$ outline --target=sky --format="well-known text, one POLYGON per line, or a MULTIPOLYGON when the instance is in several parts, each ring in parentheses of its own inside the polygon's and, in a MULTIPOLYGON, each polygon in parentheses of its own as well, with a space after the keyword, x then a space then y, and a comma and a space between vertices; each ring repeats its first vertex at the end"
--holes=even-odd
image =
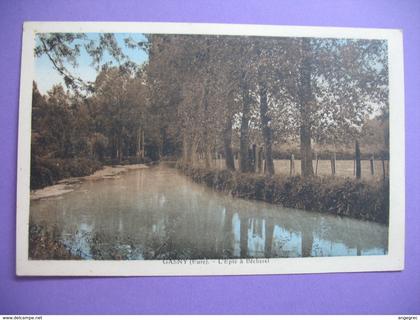
MULTIPOLYGON (((54 69, 53 65, 47 56, 45 54, 40 57, 35 57, 35 73, 34 78, 37 84, 39 90, 43 95, 56 84, 62 84, 65 88, 63 77, 54 69)), ((146 39, 143 34, 116 33, 115 36, 120 47, 123 51, 130 59, 132 61, 138 64, 144 63, 148 58, 147 53, 139 49, 133 49, 127 48, 124 42, 125 38, 130 37, 135 41, 142 41, 146 39)), ((97 71, 91 64, 91 58, 82 47, 78 61, 79 66, 75 69, 66 64, 66 67, 75 75, 86 81, 94 81, 97 75, 97 71)), ((111 62, 115 65, 117 65, 115 60, 106 52, 101 63, 111 62)), ((86 43, 91 40, 98 40, 100 34, 96 33, 87 33, 87 38, 86 43)))

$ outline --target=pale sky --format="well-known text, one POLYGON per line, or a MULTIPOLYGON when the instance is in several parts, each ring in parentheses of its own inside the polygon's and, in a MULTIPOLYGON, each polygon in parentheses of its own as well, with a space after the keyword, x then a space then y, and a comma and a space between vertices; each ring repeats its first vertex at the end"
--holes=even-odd
MULTIPOLYGON (((65 88, 63 78, 54 68, 50 60, 45 54, 40 57, 35 57, 35 72, 34 79, 36 82, 39 90, 43 95, 56 84, 62 84, 65 88)), ((124 42, 125 38, 130 37, 135 41, 144 41, 145 39, 143 34, 116 33, 115 35, 118 43, 123 52, 134 62, 138 64, 143 64, 148 58, 147 53, 138 48, 134 49, 127 48, 124 42)), ((97 75, 97 70, 91 65, 91 58, 82 47, 78 61, 79 66, 75 69, 68 65, 65 66, 75 75, 86 81, 94 81, 97 75)), ((105 52, 102 63, 110 61, 115 65, 117 65, 115 60, 107 53, 105 52)), ((92 40, 96 40, 100 37, 98 33, 87 33, 87 41, 92 40)))

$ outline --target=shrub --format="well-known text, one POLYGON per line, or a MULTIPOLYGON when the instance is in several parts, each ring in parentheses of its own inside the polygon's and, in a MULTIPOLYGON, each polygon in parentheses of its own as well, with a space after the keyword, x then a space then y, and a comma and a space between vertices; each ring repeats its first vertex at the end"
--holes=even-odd
POLYGON ((335 177, 313 177, 304 179, 300 176, 275 176, 269 177, 257 174, 233 172, 226 170, 207 169, 202 167, 192 167, 177 163, 176 167, 181 170, 195 182, 204 184, 218 191, 224 191, 236 197, 261 200, 291 208, 328 213, 388 224, 389 200, 389 181, 369 181, 335 177))
POLYGON ((227 170, 219 170, 221 171, 216 171, 216 173, 214 183, 214 188, 219 191, 224 191, 231 190, 233 186, 233 175, 231 171, 227 170))
POLYGON ((51 185, 60 180, 71 177, 78 177, 90 175, 101 168, 102 166, 99 162, 94 160, 83 158, 55 159, 42 158, 38 157, 33 157, 31 160, 31 189, 36 189, 51 185))

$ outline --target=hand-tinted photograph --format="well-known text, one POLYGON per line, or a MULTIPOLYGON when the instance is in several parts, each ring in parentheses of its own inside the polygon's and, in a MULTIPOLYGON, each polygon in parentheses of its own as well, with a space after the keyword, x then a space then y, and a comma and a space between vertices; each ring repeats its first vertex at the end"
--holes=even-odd
POLYGON ((388 40, 372 39, 316 37, 145 33, 52 32, 34 34, 30 148, 30 196, 28 234, 28 260, 156 260, 183 261, 187 259, 275 259, 357 256, 383 256, 388 254, 390 205, 390 98, 388 40))

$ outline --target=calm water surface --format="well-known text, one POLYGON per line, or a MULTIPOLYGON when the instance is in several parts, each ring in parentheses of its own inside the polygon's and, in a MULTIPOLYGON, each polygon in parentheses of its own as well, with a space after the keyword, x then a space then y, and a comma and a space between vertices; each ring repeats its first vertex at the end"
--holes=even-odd
POLYGON ((85 181, 75 186, 75 191, 60 196, 31 201, 31 218, 33 222, 47 226, 54 237, 84 259, 147 259, 267 257, 343 256, 348 255, 382 255, 387 253, 388 241, 387 227, 374 223, 287 208, 261 202, 233 198, 193 182, 176 170, 164 165, 126 172, 117 179, 107 179, 96 181, 85 181))

